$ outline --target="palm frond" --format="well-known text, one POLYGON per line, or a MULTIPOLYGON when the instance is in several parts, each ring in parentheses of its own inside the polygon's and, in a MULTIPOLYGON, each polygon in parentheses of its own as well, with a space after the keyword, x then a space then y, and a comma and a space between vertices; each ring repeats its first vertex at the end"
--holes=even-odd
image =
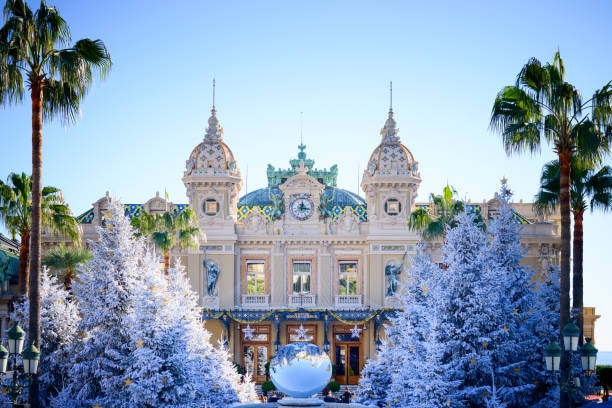
POLYGON ((433 221, 429 213, 423 208, 419 208, 411 212, 408 221, 408 228, 415 231, 421 231, 429 224, 433 221))

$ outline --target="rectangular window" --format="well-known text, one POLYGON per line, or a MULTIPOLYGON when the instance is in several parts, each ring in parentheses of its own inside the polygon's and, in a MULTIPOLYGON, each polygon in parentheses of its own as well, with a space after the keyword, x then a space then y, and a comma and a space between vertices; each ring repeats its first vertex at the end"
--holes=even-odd
POLYGON ((250 295, 261 295, 265 294, 265 266, 264 262, 251 262, 247 261, 246 281, 247 289, 246 293, 250 295))
POLYGON ((357 295, 357 262, 353 261, 348 262, 340 262, 339 267, 339 295, 357 295))
POLYGON ((292 267, 292 282, 293 294, 310 294, 311 288, 311 262, 293 262, 292 267))

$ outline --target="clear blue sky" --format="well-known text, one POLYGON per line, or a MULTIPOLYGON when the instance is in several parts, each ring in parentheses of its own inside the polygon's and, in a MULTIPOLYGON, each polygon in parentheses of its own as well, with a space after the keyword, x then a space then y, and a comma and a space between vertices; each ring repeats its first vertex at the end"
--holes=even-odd
MULTIPOLYGON (((181 176, 191 149, 202 139, 211 103, 211 80, 217 78, 217 108, 226 141, 233 150, 244 176, 248 170, 248 190, 266 185, 266 164, 288 167, 288 160, 296 155, 299 138, 299 112, 303 112, 303 134, 308 153, 320 168, 339 164, 339 185, 350 190, 357 189, 357 177, 378 141, 388 108, 388 80, 394 82, 394 107, 402 140, 420 163, 422 181, 419 200, 450 182, 467 198, 478 201, 491 198, 503 176, 507 177, 518 199, 530 200, 536 192, 541 165, 554 157, 546 147, 541 155, 507 158, 498 137, 487 128, 494 95, 502 86, 512 83, 523 64, 532 56, 548 62, 559 48, 566 63, 567 78, 588 95, 612 78, 611 26, 612 5, 607 1, 440 2, 342 1, 183 1, 178 8, 165 1, 134 2, 124 1, 85 2, 47 0, 58 7, 71 26, 74 40, 84 37, 104 39, 115 63, 109 80, 95 85, 83 106, 81 119, 76 126, 64 127, 58 120, 44 127, 43 184, 61 187, 74 212, 80 214, 108 190, 125 202, 142 202, 166 188, 173 202, 187 202, 181 176)), ((588 214, 585 220, 585 305, 594 305, 603 316, 597 323, 598 347, 612 351, 612 302, 609 283, 612 215, 588 214)), ((0 110, 0 178, 12 171, 31 171, 30 106, 24 105, 0 110)))

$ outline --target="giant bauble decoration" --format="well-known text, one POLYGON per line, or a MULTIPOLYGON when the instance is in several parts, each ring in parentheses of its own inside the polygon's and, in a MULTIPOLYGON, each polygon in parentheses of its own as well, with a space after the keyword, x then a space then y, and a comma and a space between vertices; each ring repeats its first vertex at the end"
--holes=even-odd
POLYGON ((330 359, 326 353, 316 345, 305 342, 295 342, 287 345, 281 348, 272 359, 270 363, 270 376, 272 381, 278 390, 291 397, 304 398, 310 397, 318 393, 329 383, 332 372, 330 359))

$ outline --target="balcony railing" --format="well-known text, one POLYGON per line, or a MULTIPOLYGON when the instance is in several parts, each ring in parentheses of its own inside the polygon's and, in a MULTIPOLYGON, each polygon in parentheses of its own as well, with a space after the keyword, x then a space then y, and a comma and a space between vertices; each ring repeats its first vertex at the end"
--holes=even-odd
POLYGON ((243 294, 241 299, 242 307, 246 309, 255 308, 265 308, 269 306, 269 294, 260 295, 262 294, 243 294))
POLYGON ((362 306, 362 295, 335 295, 335 307, 341 309, 348 309, 362 306))
POLYGON ((289 307, 312 307, 316 305, 316 294, 307 294, 303 295, 295 294, 290 294, 288 299, 289 307))

